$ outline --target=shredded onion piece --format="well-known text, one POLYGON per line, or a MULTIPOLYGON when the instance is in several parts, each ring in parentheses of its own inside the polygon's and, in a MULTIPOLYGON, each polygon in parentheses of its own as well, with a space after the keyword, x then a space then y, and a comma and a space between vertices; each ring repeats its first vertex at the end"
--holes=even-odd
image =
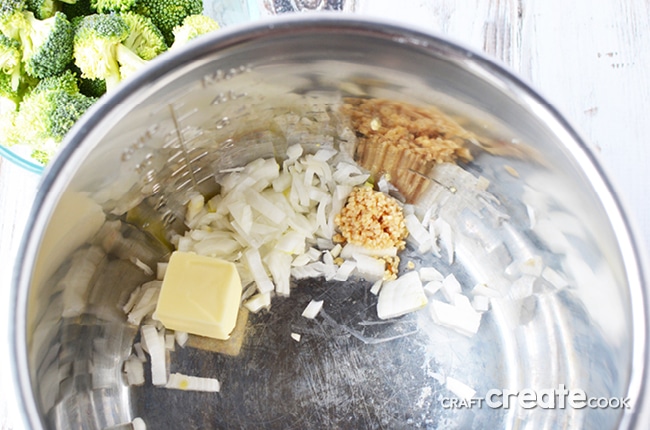
POLYGON ((133 430, 147 430, 147 427, 143 419, 139 417, 135 417, 132 422, 133 430))
POLYGON ((378 295, 380 292, 381 288, 383 284, 383 279, 376 281, 372 286, 370 290, 371 293, 375 295, 378 295))
POLYGON ((452 273, 445 277, 442 283, 442 291, 445 297, 449 303, 454 304, 454 298, 462 292, 461 285, 452 273))
POLYGON ((209 378, 185 375, 180 373, 171 373, 165 388, 191 391, 210 392, 219 392, 220 388, 220 382, 215 378, 209 378))
POLYGON ((168 262, 159 262, 157 264, 156 279, 159 280, 163 280, 168 266, 168 262))
POLYGON ((257 288, 260 293, 268 293, 274 290, 275 287, 268 276, 264 267, 258 250, 254 248, 249 248, 244 254, 244 258, 249 269, 255 281, 257 288))
POLYGON ((175 336, 176 343, 182 348, 184 348, 189 338, 189 334, 187 332, 175 331, 174 337, 175 336))
POLYGON ((417 272, 409 272, 395 280, 385 282, 382 286, 379 295, 377 306, 377 314, 380 319, 388 319, 397 317, 420 309, 426 306, 428 300, 427 299, 417 272))
POLYGON ((443 281, 444 277, 438 270, 433 267, 421 267, 419 270, 420 278, 422 282, 437 281, 443 281))
POLYGON ((142 325, 141 328, 142 341, 150 355, 151 359, 151 367, 152 381, 153 385, 165 385, 167 381, 166 356, 164 343, 156 329, 154 325, 142 325))
POLYGON ((338 269, 332 279, 338 281, 346 281, 352 273, 356 268, 356 262, 349 260, 345 260, 338 269))
POLYGON ((302 313, 302 316, 308 319, 314 319, 318 314, 322 308, 323 306, 324 301, 320 300, 322 301, 311 300, 309 304, 307 306, 302 313))
POLYGON ((268 309, 271 304, 271 297, 270 293, 258 293, 250 298, 245 303, 244 301, 244 305, 250 312, 256 313, 263 309, 268 309))
POLYGON ((291 338, 297 342, 300 342, 301 338, 301 335, 297 333, 291 333, 291 338))
POLYGON ((356 271, 362 276, 367 278, 367 279, 375 281, 383 278, 385 274, 385 262, 386 261, 362 254, 355 254, 353 257, 356 262, 356 271))

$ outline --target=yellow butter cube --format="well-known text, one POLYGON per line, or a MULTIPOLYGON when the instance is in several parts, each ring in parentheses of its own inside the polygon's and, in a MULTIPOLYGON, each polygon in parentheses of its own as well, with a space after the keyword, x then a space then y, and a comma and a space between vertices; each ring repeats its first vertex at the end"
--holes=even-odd
POLYGON ((188 252, 174 252, 171 257, 165 274, 154 317, 160 321, 166 328, 223 340, 228 339, 236 323, 242 292, 241 280, 234 264, 224 260, 203 256, 188 252))

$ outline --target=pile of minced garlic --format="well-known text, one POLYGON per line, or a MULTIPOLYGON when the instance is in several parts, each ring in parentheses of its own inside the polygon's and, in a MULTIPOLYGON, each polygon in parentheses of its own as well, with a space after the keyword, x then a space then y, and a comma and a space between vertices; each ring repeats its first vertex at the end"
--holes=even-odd
MULTIPOLYGON (((374 190, 369 186, 355 187, 348 197, 346 204, 339 214, 335 217, 335 222, 340 232, 333 237, 334 242, 341 243, 345 242, 371 250, 379 250, 393 248, 401 251, 405 246, 405 239, 408 234, 401 205, 393 198, 384 193, 374 190)), ((400 260, 398 256, 382 256, 386 263, 384 279, 396 279, 400 260)))
POLYGON ((370 186, 363 186, 354 188, 349 195, 345 206, 336 217, 335 221, 341 233, 337 235, 336 242, 346 241, 353 244, 362 246, 368 249, 382 249, 395 247, 399 250, 404 249, 405 245, 404 240, 408 233, 405 224, 402 208, 395 199, 381 192, 373 190, 370 186))

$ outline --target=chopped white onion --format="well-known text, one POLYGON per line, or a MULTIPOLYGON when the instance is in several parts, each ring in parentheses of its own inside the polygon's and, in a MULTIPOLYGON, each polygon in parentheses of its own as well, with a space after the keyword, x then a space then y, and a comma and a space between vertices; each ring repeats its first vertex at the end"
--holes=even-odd
POLYGON ((175 349, 175 334, 171 333, 166 333, 165 336, 165 349, 169 351, 174 351, 175 349))
POLYGON ((462 290, 461 285, 455 277, 453 273, 446 276, 442 282, 442 291, 445 297, 449 303, 454 304, 454 301, 453 301, 457 294, 461 294, 462 290))
POLYGON ((305 250, 305 236, 297 231, 291 230, 287 230, 280 238, 277 242, 275 249, 290 254, 303 254, 305 250))
POLYGON ((543 270, 541 276, 550 283, 556 288, 560 289, 565 287, 569 285, 568 283, 558 272, 547 266, 543 270))
POLYGON ((530 296, 533 294, 534 284, 537 279, 537 277, 525 275, 513 282, 508 292, 508 297, 513 300, 517 300, 525 298, 530 296))
POLYGON ((452 234, 452 230, 450 224, 441 218, 437 218, 434 222, 433 225, 435 229, 439 234, 440 239, 443 246, 446 249, 448 258, 447 261, 450 266, 454 260, 454 244, 452 234))
POLYGON ((441 282, 445 278, 438 270, 433 267, 420 267, 419 272, 420 278, 422 282, 437 281, 441 282))
POLYGON ((189 201, 187 205, 185 220, 186 223, 193 221, 196 216, 203 210, 205 202, 204 197, 200 194, 195 194, 191 196, 189 201))
POLYGON ((308 319, 314 319, 318 314, 322 308, 324 303, 321 299, 321 301, 311 300, 302 313, 302 316, 308 319))
POLYGON ((285 296, 290 296, 290 280, 291 272, 292 256, 286 252, 275 250, 271 250, 264 259, 264 262, 270 271, 275 285, 275 291, 278 295, 285 296))
POLYGON ((423 287, 425 292, 428 296, 432 296, 434 295, 442 288, 443 284, 441 281, 429 281, 423 287))
POLYGON ((430 250, 434 241, 428 230, 424 228, 424 227, 415 214, 410 214, 405 217, 404 220, 406 227, 409 233, 407 240, 415 243, 418 247, 418 252, 424 253, 430 250))
POLYGON ((470 304, 468 308, 463 301, 458 301, 461 306, 457 306, 436 300, 431 300, 430 307, 430 313, 434 322, 443 326, 453 329, 458 332, 467 336, 472 336, 478 331, 481 320, 481 314, 475 311, 470 304))
POLYGON ((133 345, 133 349, 138 359, 143 362, 147 362, 146 356, 144 351, 140 342, 138 342, 133 345))
POLYGON ((356 269, 357 263, 353 261, 349 260, 345 260, 338 269, 332 279, 338 281, 346 281, 355 269, 356 269))
POLYGON ((128 314, 127 319, 129 323, 137 326, 141 324, 142 320, 146 317, 151 316, 156 307, 161 287, 161 281, 152 281, 142 285, 135 304, 128 314))
POLYGON ((123 312, 127 314, 132 310, 138 300, 140 296, 141 286, 137 286, 131 293, 129 298, 125 304, 122 307, 123 312))
POLYGON ((544 265, 543 262, 542 257, 536 255, 527 259, 520 264, 519 269, 521 274, 534 276, 537 277, 541 276, 544 265))
POLYGON ((180 331, 175 331, 174 335, 177 343, 181 348, 184 348, 189 338, 189 333, 180 331))
POLYGON ((385 261, 377 258, 362 254, 354 254, 353 257, 356 262, 356 272, 363 277, 373 281, 378 280, 383 278, 385 273, 385 261))
POLYGON ((392 247, 380 249, 371 249, 361 246, 348 243, 342 248, 340 256, 341 258, 346 259, 355 258, 356 255, 364 255, 374 257, 393 257, 397 255, 397 247, 392 247))
POLYGON ((297 333, 291 333, 291 338, 297 342, 300 342, 301 338, 301 335, 297 333))
POLYGON ((154 325, 142 325, 141 328, 142 342, 148 351, 151 358, 151 365, 152 381, 153 385, 165 385, 167 381, 167 370, 165 345, 154 325))
POLYGON ((503 296, 499 291, 492 288, 484 284, 476 284, 472 290, 472 294, 476 296, 479 295, 484 296, 490 298, 499 298, 503 296))
POLYGON ((156 279, 159 280, 163 280, 168 266, 168 262, 158 262, 157 265, 156 279))
POLYGON ((378 295, 384 282, 383 279, 377 280, 379 281, 374 282, 370 290, 371 293, 375 295, 378 295))
POLYGON ((379 293, 377 308, 378 317, 381 319, 387 319, 397 317, 420 309, 426 306, 427 300, 419 276, 417 272, 409 272, 395 280, 384 282, 379 293))
POLYGON ((487 312, 489 309, 489 298, 485 296, 478 295, 473 297, 472 301, 472 305, 475 310, 479 312, 487 312))
POLYGON ((147 427, 143 419, 139 417, 135 417, 132 422, 133 430, 147 430, 147 427))
POLYGON ((261 259, 261 257, 257 249, 253 248, 249 248, 244 254, 244 258, 249 270, 255 281, 257 288, 260 293, 268 293, 274 290, 275 287, 267 274, 261 259))
POLYGON ((266 293, 259 293, 252 296, 251 298, 244 302, 244 306, 251 312, 256 313, 264 309, 268 309, 271 305, 271 296, 270 291, 266 293))
POLYGON ((171 373, 165 388, 172 389, 176 389, 189 391, 210 392, 220 392, 220 382, 215 378, 209 378, 185 375, 180 373, 171 373))
POLYGON ((126 375, 128 385, 137 386, 143 385, 145 381, 144 372, 144 365, 142 361, 135 356, 131 355, 124 363, 124 371, 126 375))

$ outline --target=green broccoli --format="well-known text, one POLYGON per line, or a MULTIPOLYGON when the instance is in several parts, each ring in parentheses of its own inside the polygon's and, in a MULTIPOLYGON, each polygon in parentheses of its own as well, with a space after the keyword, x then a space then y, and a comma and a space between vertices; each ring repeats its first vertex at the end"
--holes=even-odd
POLYGON ((92 97, 98 98, 107 92, 106 81, 102 79, 89 79, 80 77, 78 79, 79 89, 81 93, 87 96, 92 97))
POLYGON ((127 12, 119 14, 129 27, 129 35, 122 43, 144 60, 150 60, 167 50, 167 46, 164 37, 160 31, 153 23, 151 19, 131 12, 127 12))
POLYGON ((5 36, 15 40, 20 40, 20 32, 26 28, 28 24, 24 13, 26 7, 25 0, 0 0, 0 32, 4 34, 5 36))
POLYGON ((49 77, 45 79, 40 80, 30 93, 44 92, 58 90, 62 90, 70 94, 74 94, 79 93, 79 88, 77 80, 77 77, 73 71, 69 70, 65 70, 64 72, 56 76, 49 77))
POLYGON ((85 95, 91 97, 99 98, 106 93, 106 82, 102 79, 93 79, 83 78, 81 70, 72 62, 68 66, 69 71, 74 75, 77 81, 78 87, 80 92, 85 95))
MULTIPOLYGON (((28 94, 24 97, 20 105, 14 121, 14 129, 20 131, 20 142, 30 142, 33 149, 31 156, 45 165, 54 153, 66 134, 82 115, 96 100, 79 93, 71 71, 58 76, 45 78, 28 94)), ((9 140, 8 145, 19 143, 9 140)))
POLYGON ((74 57, 75 65, 81 70, 83 79, 104 79, 109 91, 120 83, 120 71, 116 56, 117 47, 121 46, 121 42, 128 37, 129 28, 125 21, 117 14, 96 14, 83 17, 78 24, 74 36, 74 57))
POLYGON ((15 112, 22 98, 18 90, 12 87, 12 76, 0 71, 0 116, 3 116, 12 112, 15 112))
POLYGON ((65 14, 58 12, 52 17, 40 21, 30 12, 25 12, 29 26, 21 35, 23 54, 23 62, 27 73, 33 77, 44 78, 56 75, 63 71, 72 59, 73 51, 73 29, 65 14))
POLYGON ((136 7, 137 0, 90 0, 91 7, 99 13, 124 12, 132 10, 136 7))
POLYGON ((77 26, 74 38, 74 52, 75 64, 82 72, 81 77, 87 79, 99 79, 105 81, 108 92, 122 80, 129 76, 142 67, 151 59, 167 48, 162 36, 148 19, 131 13, 96 14, 84 17, 77 26))
POLYGON ((27 10, 33 12, 35 16, 39 19, 44 19, 52 17, 55 13, 61 9, 61 4, 56 0, 26 0, 26 6, 27 10))
POLYGON ((197 37, 217 30, 220 28, 217 22, 210 17, 205 15, 192 15, 185 18, 181 26, 175 27, 173 31, 174 37, 174 42, 171 48, 175 49, 186 44, 191 40, 197 37))
POLYGON ((21 78, 21 58, 22 54, 20 50, 20 43, 13 39, 8 38, 4 34, 0 33, 0 70, 9 80, 12 91, 17 91, 21 78))
POLYGON ((170 47, 173 43, 174 39, 173 29, 178 26, 182 25, 184 19, 188 16, 201 14, 203 11, 203 5, 202 0, 139 0, 135 11, 141 15, 149 17, 153 22, 155 26, 159 28, 165 38, 166 42, 170 47))

